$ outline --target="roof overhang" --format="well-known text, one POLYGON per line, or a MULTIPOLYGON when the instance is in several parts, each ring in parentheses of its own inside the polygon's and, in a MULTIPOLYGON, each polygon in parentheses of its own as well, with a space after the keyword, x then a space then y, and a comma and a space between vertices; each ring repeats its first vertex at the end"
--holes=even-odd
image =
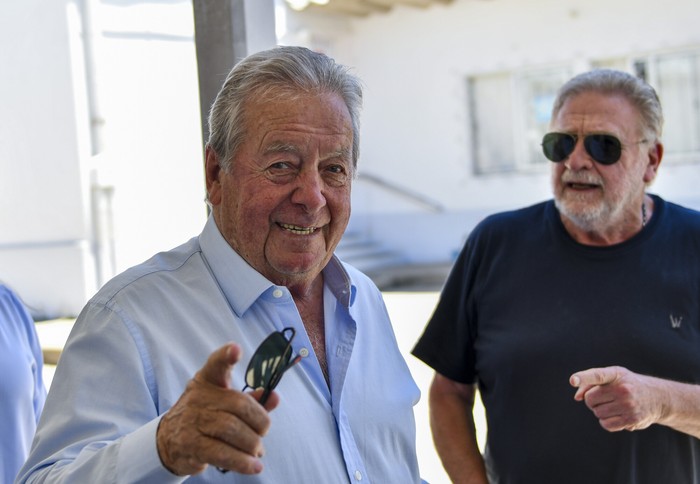
POLYGON ((376 13, 384 13, 389 11, 394 7, 398 5, 417 8, 427 8, 433 5, 440 4, 449 4, 454 0, 286 0, 287 4, 292 8, 296 10, 304 10, 306 9, 355 16, 367 16, 376 13))

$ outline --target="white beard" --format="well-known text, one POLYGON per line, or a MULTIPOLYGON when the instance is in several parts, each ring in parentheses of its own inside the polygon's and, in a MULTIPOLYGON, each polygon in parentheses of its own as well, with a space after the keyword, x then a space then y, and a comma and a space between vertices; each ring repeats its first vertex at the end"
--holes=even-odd
POLYGON ((603 196, 595 201, 591 201, 588 195, 578 195, 574 191, 561 189, 558 193, 555 188, 555 205, 561 214, 568 219, 583 231, 607 231, 612 225, 623 224, 626 214, 630 211, 637 211, 639 207, 632 207, 631 203, 636 205, 635 199, 644 191, 645 185, 641 175, 638 179, 631 173, 625 178, 620 186, 613 192, 607 190, 603 180, 591 173, 581 173, 564 172, 561 176, 560 187, 572 182, 595 184, 599 186, 603 196))

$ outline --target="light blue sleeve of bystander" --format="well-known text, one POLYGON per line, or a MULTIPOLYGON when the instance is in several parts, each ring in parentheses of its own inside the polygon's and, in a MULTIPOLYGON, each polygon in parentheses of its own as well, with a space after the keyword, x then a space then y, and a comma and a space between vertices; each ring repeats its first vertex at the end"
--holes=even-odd
POLYGON ((42 376, 43 362, 42 353, 32 317, 20 298, 4 285, 0 285, 0 371, 2 375, 0 379, 0 482, 7 483, 13 482, 19 469, 26 460, 46 396, 46 392, 42 376))

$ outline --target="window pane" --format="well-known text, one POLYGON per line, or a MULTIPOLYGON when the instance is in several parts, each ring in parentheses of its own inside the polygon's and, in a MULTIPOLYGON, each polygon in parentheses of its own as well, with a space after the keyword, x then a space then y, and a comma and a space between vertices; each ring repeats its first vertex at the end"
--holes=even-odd
POLYGON ((519 84, 520 100, 522 108, 521 113, 522 138, 523 142, 521 149, 525 154, 523 162, 525 166, 542 165, 548 163, 541 150, 541 141, 548 128, 551 117, 551 112, 557 91, 569 78, 569 70, 564 68, 557 68, 523 74, 520 78, 519 84))
POLYGON ((498 74, 472 77, 468 81, 470 100, 471 126, 475 172, 480 174, 513 170, 515 164, 512 101, 512 94, 510 78, 509 74, 498 74))
POLYGON ((677 54, 657 58, 656 64, 656 76, 658 93, 664 110, 665 124, 663 139, 667 154, 672 155, 689 155, 696 154, 700 149, 700 117, 699 109, 700 99, 699 95, 700 87, 698 72, 699 58, 698 54, 677 54))

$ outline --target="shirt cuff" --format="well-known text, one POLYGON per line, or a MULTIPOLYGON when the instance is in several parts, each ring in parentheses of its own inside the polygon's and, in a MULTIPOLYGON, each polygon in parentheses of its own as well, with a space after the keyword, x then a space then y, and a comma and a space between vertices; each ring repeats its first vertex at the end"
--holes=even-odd
POLYGON ((156 433, 160 420, 160 416, 133 432, 125 436, 122 441, 118 461, 118 476, 120 476, 120 482, 136 483, 143 482, 155 482, 166 484, 184 482, 189 476, 176 476, 163 466, 157 450, 156 433))

